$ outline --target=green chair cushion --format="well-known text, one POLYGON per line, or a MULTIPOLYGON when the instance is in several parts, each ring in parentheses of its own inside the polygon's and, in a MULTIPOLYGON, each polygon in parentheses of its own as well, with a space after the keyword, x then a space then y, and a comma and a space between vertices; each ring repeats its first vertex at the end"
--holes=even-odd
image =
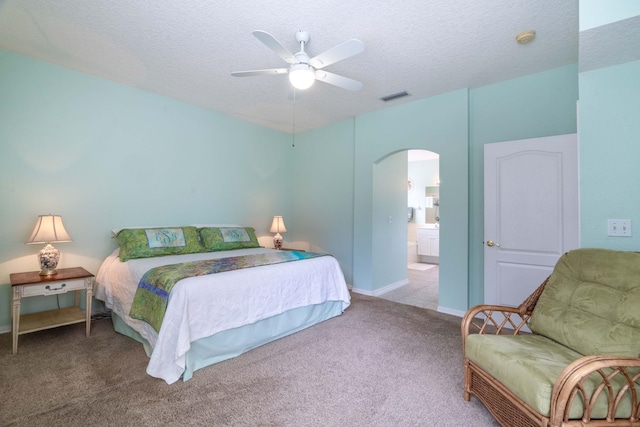
MULTIPOLYGON (((513 336, 491 335, 474 335, 467 336, 465 347, 465 356, 483 369, 543 416, 549 416, 552 390, 555 382, 564 368, 583 355, 545 337, 537 335, 519 335, 513 336)), ((607 406, 606 397, 603 393, 598 400, 594 409, 593 418, 603 418, 606 414, 607 406)), ((617 417, 629 417, 631 412, 630 398, 628 392, 617 413, 617 417)), ((570 410, 570 418, 580 418, 583 411, 581 399, 576 399, 570 410)), ((593 373, 585 383, 585 388, 591 392, 600 382, 600 377, 593 373)), ((622 381, 614 381, 614 389, 619 390, 623 383, 622 381)))

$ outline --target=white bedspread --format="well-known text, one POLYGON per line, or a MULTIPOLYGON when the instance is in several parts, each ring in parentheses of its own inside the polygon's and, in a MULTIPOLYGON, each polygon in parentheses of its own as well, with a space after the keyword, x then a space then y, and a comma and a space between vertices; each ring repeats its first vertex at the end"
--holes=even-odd
POLYGON ((128 317, 130 308, 139 281, 146 271, 157 266, 192 261, 269 252, 273 249, 255 248, 230 251, 168 256, 131 260, 121 263, 116 251, 105 259, 97 274, 95 296, 149 342, 153 350, 147 370, 148 375, 163 379, 170 384, 178 380, 185 369, 185 356, 190 347, 190 343, 225 330, 253 323, 282 313, 288 310, 329 301, 343 301, 343 310, 350 305, 350 296, 341 270, 335 258, 327 256, 183 279, 176 284, 172 290, 162 326, 158 334, 148 323, 128 317))

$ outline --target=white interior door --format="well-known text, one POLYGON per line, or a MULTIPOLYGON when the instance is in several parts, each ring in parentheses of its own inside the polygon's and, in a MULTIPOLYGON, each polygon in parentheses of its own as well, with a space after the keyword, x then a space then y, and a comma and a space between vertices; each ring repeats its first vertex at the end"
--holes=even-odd
POLYGON ((532 293, 551 272, 558 258, 565 252, 579 246, 579 204, 577 135, 571 134, 557 136, 488 144, 484 146, 484 279, 485 303, 516 306, 532 293))

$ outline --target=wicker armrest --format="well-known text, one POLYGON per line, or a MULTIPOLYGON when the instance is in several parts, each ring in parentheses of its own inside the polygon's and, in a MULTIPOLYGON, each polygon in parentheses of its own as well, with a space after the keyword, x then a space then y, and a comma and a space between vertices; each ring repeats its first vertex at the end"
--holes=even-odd
POLYGON ((493 305, 479 305, 472 307, 468 310, 463 318, 461 326, 463 350, 466 338, 469 334, 475 333, 482 334, 509 335, 519 335, 524 327, 526 327, 539 298, 543 291, 550 277, 547 277, 535 291, 517 307, 493 305))
POLYGON ((635 426, 640 425, 640 358, 632 358, 613 356, 599 356, 585 356, 572 363, 563 370, 555 384, 552 391, 550 421, 550 426, 583 426, 582 422, 590 421, 594 404, 599 395, 606 394, 608 403, 607 422, 612 422, 616 417, 616 413, 621 402, 626 399, 633 402, 628 426, 635 426), (586 402, 582 420, 569 420, 569 411, 575 399, 586 402), (596 372, 602 380, 591 394, 583 385, 585 379, 596 372), (622 382, 623 386, 611 386, 615 377, 622 382))
POLYGON ((461 332, 463 348, 464 348, 466 337, 470 334, 519 335, 523 327, 527 326, 529 319, 531 315, 531 311, 522 312, 518 307, 514 307, 494 305, 478 305, 469 309, 464 316, 461 325, 461 332))

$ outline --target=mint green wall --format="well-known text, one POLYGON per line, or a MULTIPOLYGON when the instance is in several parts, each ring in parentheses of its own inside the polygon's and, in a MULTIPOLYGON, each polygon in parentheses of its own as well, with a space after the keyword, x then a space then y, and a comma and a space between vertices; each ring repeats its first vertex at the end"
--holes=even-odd
MULTIPOLYGON (((613 63, 599 69, 581 72, 579 76, 580 99, 579 120, 581 179, 580 193, 581 201, 581 245, 587 247, 600 247, 623 250, 640 250, 640 189, 636 184, 640 177, 637 160, 640 156, 640 146, 637 139, 640 134, 640 86, 637 79, 640 74, 640 61, 632 46, 637 46, 640 39, 637 31, 634 38, 616 46, 618 57, 612 56, 614 62, 624 57, 632 61, 620 64, 613 63), (630 219, 632 223, 632 237, 607 237, 607 219, 630 219)), ((580 0, 581 37, 583 31, 601 24, 602 37, 614 40, 623 33, 630 36, 626 28, 627 19, 640 15, 640 2, 632 0, 617 0, 605 3, 592 0, 580 0)))
MULTIPOLYGON (((375 290, 400 280, 396 277, 380 283, 375 275, 369 276, 375 269, 375 263, 368 269, 367 262, 370 253, 374 254, 371 259, 376 260, 376 245, 367 234, 367 219, 366 181, 371 172, 371 167, 385 151, 392 152, 400 148, 422 148, 440 153, 441 205, 440 307, 455 311, 483 301, 483 145, 487 143, 576 132, 576 102, 578 98, 577 64, 534 74, 469 91, 468 103, 465 90, 433 98, 383 110, 356 119, 356 172, 354 260, 355 284, 356 289, 375 290), (447 191, 452 180, 467 175, 468 169, 469 181, 456 181, 459 186, 454 187, 454 200, 450 201, 451 192, 447 191), (361 279, 373 284, 370 288, 358 283, 359 264, 363 266, 361 279), (456 273, 469 263, 469 277, 456 277, 456 273), (452 215, 460 221, 451 225, 452 215), (448 265, 455 271, 449 276, 448 265), (426 108, 439 110, 440 115, 426 108), (459 165, 464 165, 465 170, 460 172, 459 165), (363 177, 359 188, 358 177, 363 177), (468 122, 468 138, 465 134, 468 122), (450 143, 457 140, 459 145, 450 143)), ((395 252, 398 259, 406 257, 404 247, 397 246, 395 252)), ((379 224, 372 228, 374 237, 377 228, 385 225, 379 224)), ((388 260, 389 265, 396 261, 388 260)))
MULTIPOLYGON (((313 250, 329 251, 339 260, 348 282, 361 291, 370 292, 406 278, 406 245, 402 243, 378 244, 389 222, 374 222, 374 200, 379 200, 380 192, 374 190, 374 171, 389 155, 411 149, 424 149, 440 153, 441 205, 441 277, 440 307, 462 311, 482 297, 481 254, 482 145, 489 142, 575 132, 576 66, 569 66, 470 91, 465 89, 373 112, 344 122, 296 135, 296 147, 291 146, 292 137, 164 97, 0 50, 0 218, 0 305, 0 328, 10 325, 8 273, 37 269, 36 246, 24 245, 38 213, 60 213, 75 242, 58 245, 63 253, 62 266, 82 265, 95 273, 103 257, 116 247, 109 230, 122 225, 173 224, 208 222, 238 222, 255 227, 263 238, 270 240, 269 225, 273 214, 284 214, 288 229, 284 242, 301 242, 313 250), (388 265, 402 265, 404 272, 384 277, 372 266, 385 267, 385 250, 393 254, 388 265), (479 249, 468 249, 469 241, 479 243, 479 249)), ((406 166, 388 173, 392 182, 403 181, 403 198, 406 178, 406 166)), ((404 227, 404 201, 397 215, 404 227)))
MULTIPOLYGON (((440 154, 441 189, 441 217, 440 282, 446 284, 446 289, 440 293, 440 305, 454 309, 464 310, 467 305, 467 267, 468 215, 468 128, 468 90, 459 90, 442 95, 376 111, 356 118, 355 149, 354 238, 354 287, 365 292, 374 292, 377 288, 373 273, 373 236, 376 232, 372 216, 373 208, 373 166, 390 154, 408 149, 426 149, 440 154)), ((393 248, 397 259, 389 259, 388 264, 400 263, 406 256, 406 246, 393 248)))
POLYGON ((0 285, 0 327, 9 324, 9 273, 19 271, 37 270, 38 245, 24 245, 39 214, 54 213, 62 215, 66 228, 75 241, 56 245, 62 252, 61 267, 80 265, 96 273, 102 259, 116 247, 110 232, 113 227, 129 225, 181 225, 195 223, 238 223, 255 227, 258 235, 269 236, 268 230, 273 214, 291 215, 291 161, 293 157, 289 135, 251 124, 164 97, 5 51, 0 50, 0 219, 0 285))
POLYGON ((470 212, 470 223, 469 246, 470 254, 469 299, 471 305, 480 304, 484 299, 484 272, 483 258, 484 203, 483 174, 484 144, 488 143, 572 133, 576 133, 576 103, 578 96, 577 66, 575 64, 471 90, 470 95, 470 212))
POLYGON ((638 163, 640 156, 640 86, 639 82, 640 70, 640 61, 637 61, 581 73, 579 77, 580 93, 580 147, 581 181, 581 245, 585 247, 599 247, 623 250, 640 250, 640 170, 638 163), (607 237, 607 219, 630 219, 632 223, 632 237, 607 237))
MULTIPOLYGON (((295 147, 291 147, 293 171, 291 180, 294 184, 292 196, 292 217, 284 219, 288 229, 295 230, 297 238, 308 244, 310 250, 331 253, 339 262, 344 273, 347 283, 353 283, 353 206, 354 123, 352 119, 311 131, 297 134, 295 147)), ((287 232, 284 236, 286 246, 290 240, 287 232)))
POLYGON ((408 169, 407 150, 389 156, 377 163, 373 167, 372 235, 373 261, 373 289, 379 289, 385 286, 406 282, 407 276, 407 240, 406 236, 407 222, 406 218, 407 198, 407 173, 408 169))

